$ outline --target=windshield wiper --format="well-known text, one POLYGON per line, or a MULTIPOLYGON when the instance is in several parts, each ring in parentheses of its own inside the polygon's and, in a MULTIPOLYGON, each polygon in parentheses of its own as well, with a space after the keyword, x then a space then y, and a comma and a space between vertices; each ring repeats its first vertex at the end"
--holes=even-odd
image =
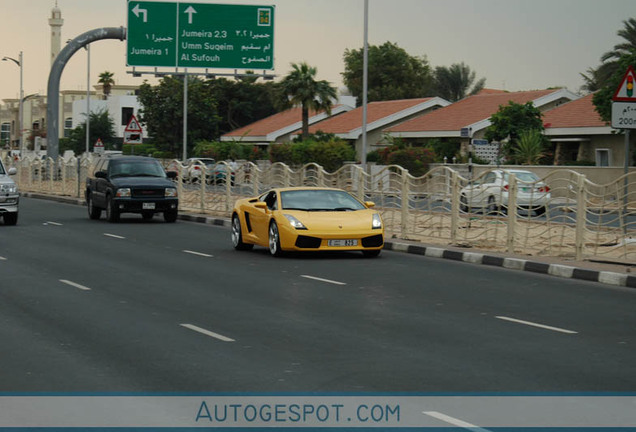
POLYGON ((332 210, 337 211, 353 211, 357 210, 355 208, 347 207, 339 207, 332 210))

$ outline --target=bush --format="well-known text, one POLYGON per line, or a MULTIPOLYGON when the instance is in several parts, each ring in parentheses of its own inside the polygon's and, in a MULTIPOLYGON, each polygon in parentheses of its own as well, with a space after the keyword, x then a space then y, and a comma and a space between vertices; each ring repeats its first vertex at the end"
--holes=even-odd
POLYGON ((193 157, 209 157, 219 161, 224 160, 245 160, 254 161, 266 158, 266 151, 256 146, 251 146, 240 143, 236 141, 198 141, 195 146, 193 152, 193 157))
POLYGON ((322 166, 326 170, 331 172, 335 171, 343 165, 345 161, 355 160, 356 155, 355 150, 351 145, 341 140, 332 138, 328 141, 322 141, 308 140, 290 143, 276 144, 270 146, 269 151, 270 161, 274 163, 279 162, 297 166, 309 163, 315 163, 322 166))
POLYGON ((389 165, 398 165, 408 170, 410 174, 417 177, 423 175, 428 171, 428 167, 435 159, 435 155, 432 149, 425 147, 403 147, 394 145, 381 150, 379 153, 382 163, 389 165))
POLYGON ((140 155, 144 156, 153 155, 158 150, 151 144, 127 144, 122 146, 122 154, 127 155, 140 155))

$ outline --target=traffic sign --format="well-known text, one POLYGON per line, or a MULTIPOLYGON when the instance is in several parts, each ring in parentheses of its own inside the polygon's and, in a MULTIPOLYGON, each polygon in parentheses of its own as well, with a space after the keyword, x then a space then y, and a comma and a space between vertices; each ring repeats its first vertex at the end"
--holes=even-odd
POLYGON ((142 129, 139 123, 134 114, 132 114, 130 119, 125 129, 126 132, 142 132, 142 129))
POLYGON ((274 6, 138 1, 128 0, 127 65, 134 66, 207 68, 256 69, 273 69, 274 27, 274 6))
POLYGON ((618 129, 636 129, 636 103, 632 102, 612 102, 612 108, 611 127, 618 129))
POLYGON ((613 101, 618 102, 636 102, 636 93, 634 90, 634 85, 636 81, 636 74, 633 67, 629 66, 627 71, 624 76, 612 99, 613 101))

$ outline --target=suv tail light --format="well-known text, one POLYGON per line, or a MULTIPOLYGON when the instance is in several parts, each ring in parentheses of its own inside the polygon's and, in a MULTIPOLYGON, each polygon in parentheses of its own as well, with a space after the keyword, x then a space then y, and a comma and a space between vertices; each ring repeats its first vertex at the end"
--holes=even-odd
POLYGON ((542 192, 546 193, 550 192, 550 188, 547 186, 543 186, 538 189, 540 191, 538 192, 542 192))

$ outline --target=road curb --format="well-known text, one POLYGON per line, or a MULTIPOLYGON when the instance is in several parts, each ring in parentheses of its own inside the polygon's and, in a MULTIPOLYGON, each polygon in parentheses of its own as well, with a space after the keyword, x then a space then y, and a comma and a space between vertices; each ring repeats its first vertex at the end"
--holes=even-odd
POLYGON ((592 270, 576 267, 567 266, 560 264, 551 264, 521 259, 504 257, 471 252, 465 252, 441 248, 403 243, 389 240, 385 242, 384 248, 388 250, 425 256, 435 258, 447 259, 475 264, 494 266, 514 270, 525 271, 558 277, 590 281, 614 286, 636 288, 636 276, 613 272, 592 270))
MULTIPOLYGON (((588 281, 614 286, 632 288, 636 288, 636 276, 614 272, 593 270, 560 264, 554 264, 515 258, 510 258, 474 252, 459 251, 436 246, 435 247, 416 244, 412 244, 386 239, 384 249, 399 252, 426 256, 432 258, 446 259, 474 264, 500 267, 512 270, 525 271, 558 277, 588 281)), ((180 220, 230 228, 231 224, 230 219, 219 217, 180 213, 178 218, 180 220)), ((27 192, 22 192, 21 196, 78 205, 85 205, 84 199, 27 192)))

